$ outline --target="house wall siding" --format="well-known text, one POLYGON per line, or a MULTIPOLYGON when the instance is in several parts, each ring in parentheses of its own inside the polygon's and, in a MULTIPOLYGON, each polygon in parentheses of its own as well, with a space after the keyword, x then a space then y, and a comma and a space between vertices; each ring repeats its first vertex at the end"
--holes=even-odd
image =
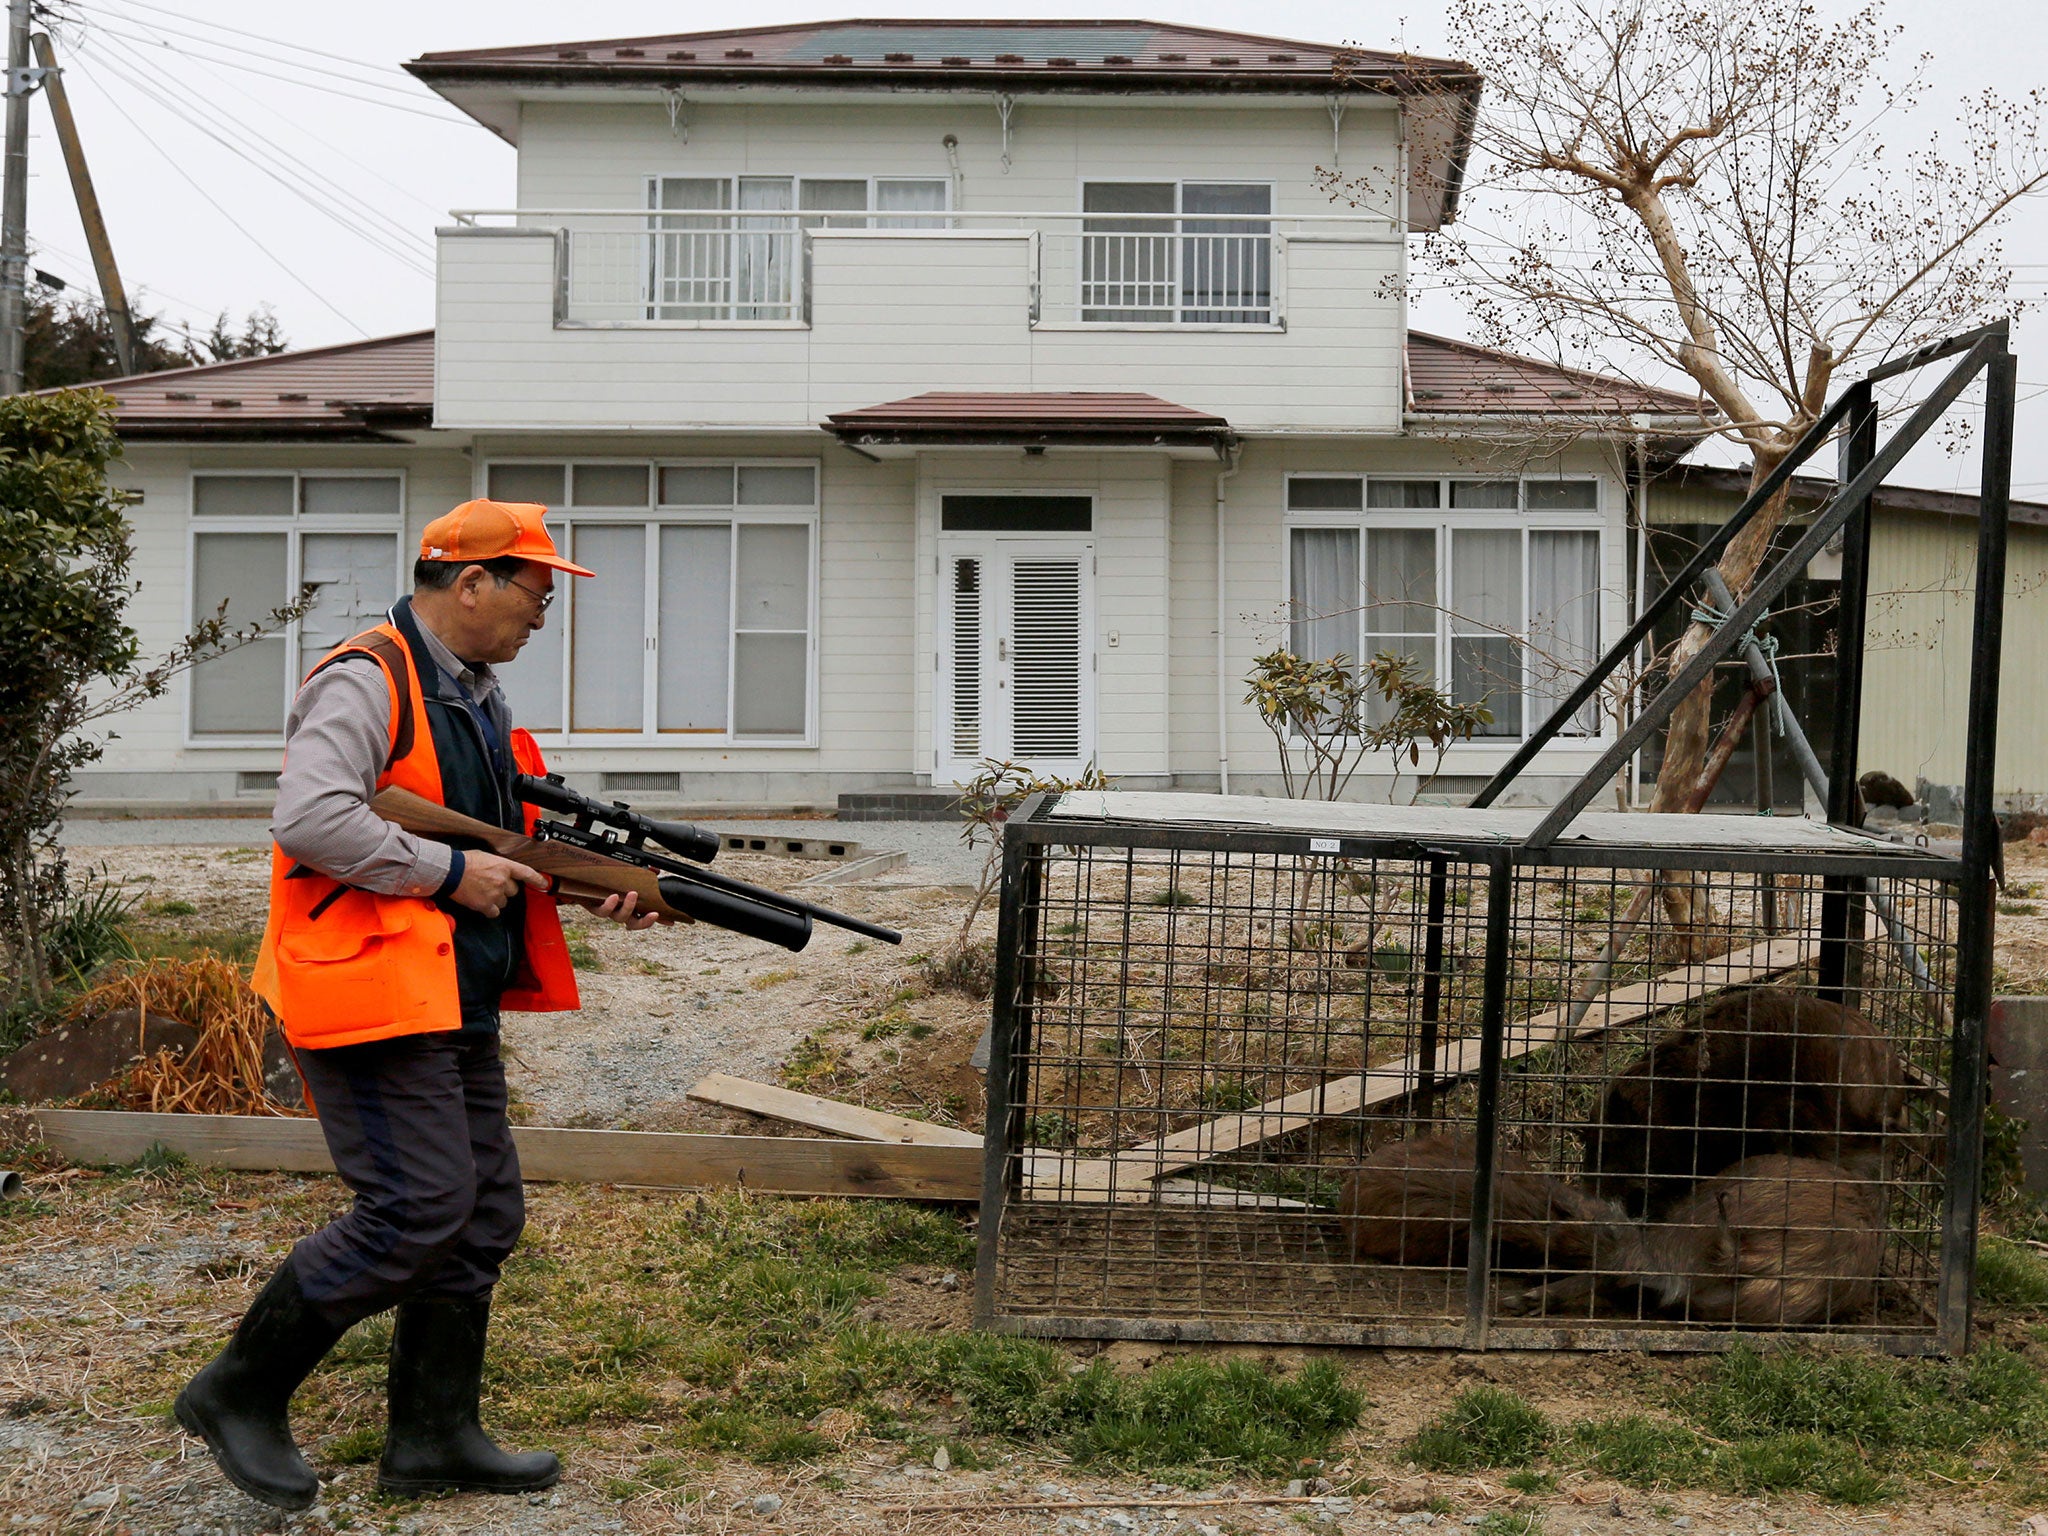
MULTIPOLYGON (((670 325, 557 323, 557 241, 551 229, 441 230, 436 419, 447 427, 807 428, 828 414, 932 389, 1138 390, 1226 416, 1242 430, 1399 431, 1401 403, 1400 307, 1384 281, 1402 271, 1403 247, 1390 228, 1282 235, 1275 263, 1279 324, 1272 328, 1113 327, 1073 324, 1072 222, 1051 222, 1043 232, 972 225, 949 231, 818 231, 809 241, 810 299, 807 323, 670 325)), ((993 108, 977 100, 953 104, 692 106, 686 139, 658 106, 534 102, 526 108, 518 178, 522 209, 572 211, 646 208, 648 178, 660 175, 949 175, 942 138, 959 139, 956 211, 1030 215, 1078 211, 1084 178, 1271 180, 1276 216, 1360 212, 1318 190, 1316 172, 1336 158, 1348 174, 1370 177, 1399 163, 1396 112, 1365 107, 1346 113, 1337 145, 1321 99, 1282 109, 1018 105, 1007 175, 993 108)))
MULTIPOLYGON (((1961 785, 1964 773, 1964 722, 1970 689, 1976 520, 1880 510, 1873 518, 1865 682, 1861 726, 1861 768, 1887 771, 1911 788, 1920 777, 1936 784, 1961 785)), ((2013 523, 2009 532, 2001 691, 1994 791, 2034 805, 2048 799, 2048 713, 2040 705, 2029 666, 2048 653, 2048 528, 2013 523)))
MULTIPOLYGON (((1275 183, 1275 213, 1304 215, 1352 211, 1347 203, 1333 204, 1315 182, 1315 172, 1336 160, 1344 173, 1391 190, 1399 161, 1399 114, 1391 107, 1352 105, 1334 144, 1326 98, 1312 95, 1286 107, 1246 106, 1215 98, 1196 106, 1139 104, 1078 105, 1020 97, 1012 114, 1008 167, 994 98, 975 92, 947 102, 844 103, 823 96, 811 103, 693 103, 687 109, 687 136, 671 129, 666 107, 652 92, 644 103, 528 102, 522 110, 517 186, 519 207, 539 209, 644 208, 647 177, 659 175, 950 176, 944 138, 957 138, 956 209, 967 212, 1076 211, 1082 180, 1269 180, 1275 183)), ((1390 215, 1397 210, 1384 204, 1365 210, 1390 215)))

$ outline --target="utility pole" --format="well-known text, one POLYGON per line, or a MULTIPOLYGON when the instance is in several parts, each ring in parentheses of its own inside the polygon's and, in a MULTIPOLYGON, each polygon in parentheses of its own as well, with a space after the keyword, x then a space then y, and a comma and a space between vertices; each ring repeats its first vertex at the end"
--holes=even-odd
POLYGON ((110 327, 120 374, 129 375, 136 371, 133 320, 75 122, 49 36, 37 32, 32 42, 55 128, 65 160, 79 217, 95 270, 110 327))
POLYGON ((13 395, 24 389, 27 243, 26 214, 28 170, 28 101, 37 81, 29 67, 30 0, 9 0, 5 130, 4 179, 0 179, 0 394, 13 395))

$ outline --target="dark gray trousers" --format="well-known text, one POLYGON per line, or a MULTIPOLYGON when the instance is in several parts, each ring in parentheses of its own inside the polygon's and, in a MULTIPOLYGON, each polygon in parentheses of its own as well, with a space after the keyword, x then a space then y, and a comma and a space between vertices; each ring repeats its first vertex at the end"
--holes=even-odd
POLYGON ((290 1259, 305 1297, 334 1323, 348 1324, 412 1297, 465 1298, 489 1292, 524 1225, 523 1189, 507 1113, 506 1085, 495 1032, 450 1032, 412 1035, 353 1046, 295 1052, 337 1171, 356 1195, 353 1208, 296 1245, 290 1259))

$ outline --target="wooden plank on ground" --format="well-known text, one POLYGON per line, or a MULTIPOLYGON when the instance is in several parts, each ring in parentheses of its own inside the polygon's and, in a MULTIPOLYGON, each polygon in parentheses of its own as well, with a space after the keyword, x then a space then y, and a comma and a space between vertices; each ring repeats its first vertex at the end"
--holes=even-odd
MULTIPOLYGON (((1407 1096, 1423 1087, 1421 1058, 1414 1055, 1279 1098, 1240 1113, 1220 1115, 1168 1136, 1123 1149, 1115 1157, 1116 1167, 1106 1182, 1121 1187, 1134 1165, 1151 1177, 1177 1172, 1307 1126, 1324 1116, 1350 1113, 1407 1096)), ((1503 1061, 1528 1056, 1568 1037, 1586 1039, 1726 987, 1758 981, 1794 968, 1808 958, 1805 940, 1788 936, 1611 990, 1597 997, 1577 1028, 1570 1027, 1570 1003, 1507 1025, 1503 1061)), ((1438 1083, 1451 1082, 1478 1071, 1480 1042, 1476 1035, 1440 1051, 1433 1076, 1438 1083)))
MULTIPOLYGON (((982 1156, 978 1147, 881 1144, 819 1139, 514 1127, 524 1177, 536 1181, 599 1182, 663 1188, 744 1187, 763 1193, 973 1202, 981 1195, 982 1156)), ((240 1169, 318 1173, 333 1169, 316 1121, 303 1119, 76 1110, 34 1110, 42 1140, 63 1155, 85 1162, 128 1162, 157 1142, 200 1163, 240 1169)))
POLYGON ((686 1097, 870 1142, 980 1148, 983 1140, 979 1133, 930 1123, 714 1072, 690 1088, 686 1097))

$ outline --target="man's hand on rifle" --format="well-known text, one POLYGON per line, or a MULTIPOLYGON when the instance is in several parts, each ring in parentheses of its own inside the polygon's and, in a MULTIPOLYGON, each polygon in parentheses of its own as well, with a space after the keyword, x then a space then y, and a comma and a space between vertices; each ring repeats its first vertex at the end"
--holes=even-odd
POLYGON ((544 891, 549 883, 546 876, 522 863, 485 851, 464 852, 464 875, 452 895, 453 900, 486 916, 497 917, 522 883, 544 891))
POLYGON ((661 919, 654 913, 636 915, 638 892, 627 892, 610 896, 592 910, 614 922, 624 925, 631 931, 642 931, 655 925, 661 919))

